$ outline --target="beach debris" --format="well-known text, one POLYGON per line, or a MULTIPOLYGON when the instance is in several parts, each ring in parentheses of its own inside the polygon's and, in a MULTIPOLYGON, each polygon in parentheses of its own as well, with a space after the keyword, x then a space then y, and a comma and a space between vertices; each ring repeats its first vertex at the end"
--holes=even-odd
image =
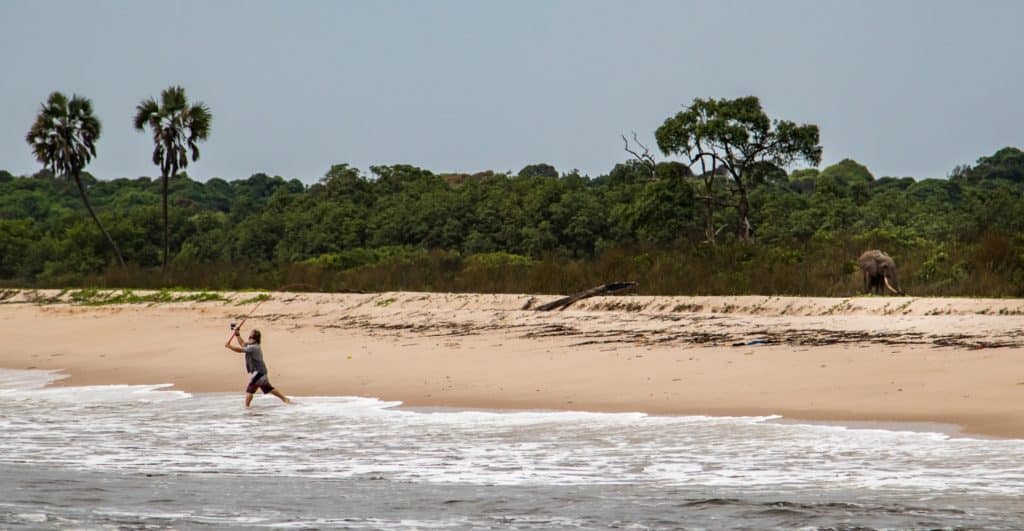
POLYGON ((756 339, 743 342, 736 342, 731 345, 735 347, 744 346, 753 346, 770 344, 772 340, 766 339, 756 339))
POLYGON ((563 310, 577 301, 594 296, 614 293, 636 287, 639 283, 630 281, 632 282, 616 282, 603 284, 578 293, 555 300, 537 307, 536 311, 550 311, 556 309, 563 310))
MULTIPOLYGON (((936 348, 976 349, 1021 348, 1024 344, 1024 331, 1008 331, 995 336, 986 332, 968 333, 953 331, 930 332, 913 329, 880 330, 836 329, 832 325, 815 322, 786 322, 770 327, 749 328, 742 322, 724 316, 632 314, 601 315, 601 311, 588 306, 589 312, 569 318, 558 317, 557 313, 531 311, 533 318, 517 319, 514 312, 508 312, 509 320, 497 321, 490 314, 483 320, 438 309, 424 311, 415 319, 401 320, 357 313, 343 314, 329 323, 315 325, 322 329, 360 329, 370 334, 397 337, 435 337, 450 341, 454 338, 476 336, 497 331, 508 337, 531 339, 563 337, 572 338, 571 347, 596 346, 603 349, 618 349, 636 346, 721 346, 744 347, 755 351, 758 346, 787 346, 798 352, 805 352, 814 347, 835 345, 844 347, 868 349, 889 346, 893 357, 899 356, 902 347, 920 345, 936 348)), ((416 342, 402 345, 415 346, 416 342)))

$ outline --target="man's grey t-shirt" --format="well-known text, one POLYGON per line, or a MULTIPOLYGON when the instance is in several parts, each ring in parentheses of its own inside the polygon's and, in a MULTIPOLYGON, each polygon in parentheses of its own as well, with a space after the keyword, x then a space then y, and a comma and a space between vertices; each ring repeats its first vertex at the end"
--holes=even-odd
POLYGON ((262 349, 260 345, 256 343, 251 343, 244 347, 246 371, 251 374, 257 372, 266 375, 268 371, 263 359, 262 349))

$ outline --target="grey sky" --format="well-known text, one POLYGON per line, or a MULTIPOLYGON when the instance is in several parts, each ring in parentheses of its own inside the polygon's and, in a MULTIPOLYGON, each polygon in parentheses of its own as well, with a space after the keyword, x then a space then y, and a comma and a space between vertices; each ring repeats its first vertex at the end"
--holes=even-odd
POLYGON ((876 176, 944 177, 956 164, 969 163, 1006 145, 1024 146, 1024 2, 846 1, 735 2, 627 1, 216 1, 0 1, 0 168, 22 175, 39 169, 23 139, 40 105, 54 89, 91 98, 104 127, 97 158, 87 170, 103 178, 156 175, 150 137, 131 128, 135 105, 172 84, 184 85, 190 99, 206 102, 214 116, 212 135, 188 173, 194 178, 244 179, 256 171, 315 183, 332 164, 345 162, 365 170, 371 165, 409 163, 437 172, 516 171, 528 163, 547 162, 564 172, 576 168, 594 177, 627 158, 619 135, 635 131, 654 149, 653 130, 695 97, 759 96, 771 117, 820 125, 825 165, 850 157, 868 166, 876 176))

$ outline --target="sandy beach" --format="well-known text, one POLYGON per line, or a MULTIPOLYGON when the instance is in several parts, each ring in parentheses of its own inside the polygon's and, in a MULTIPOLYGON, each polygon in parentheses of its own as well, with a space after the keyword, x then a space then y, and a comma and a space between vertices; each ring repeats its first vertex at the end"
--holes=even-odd
MULTIPOLYGON (((541 312, 523 308, 552 300, 556 296, 408 293, 362 294, 271 293, 245 325, 260 329, 273 384, 292 396, 362 396, 401 401, 406 406, 647 412, 653 414, 778 415, 795 420, 956 425, 965 434, 1024 439, 1024 299, 923 299, 903 297, 815 298, 773 297, 594 297, 561 311, 541 312)), ((0 367, 12 369, 59 369, 70 375, 60 385, 168 383, 187 392, 239 392, 239 407, 246 379, 241 356, 224 348, 230 326, 253 309, 258 293, 226 293, 224 301, 97 305, 74 304, 67 292, 7 290, 0 301, 0 367)))

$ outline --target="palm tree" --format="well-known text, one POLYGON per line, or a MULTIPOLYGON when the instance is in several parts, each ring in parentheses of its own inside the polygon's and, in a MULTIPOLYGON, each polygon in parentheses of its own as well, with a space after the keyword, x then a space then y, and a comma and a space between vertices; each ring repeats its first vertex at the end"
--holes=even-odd
POLYGON ((152 162, 160 167, 162 179, 163 213, 163 269, 167 268, 169 251, 168 206, 168 187, 169 179, 188 166, 190 153, 193 162, 199 159, 198 141, 206 139, 209 135, 212 117, 208 108, 201 102, 190 104, 187 100, 184 88, 177 86, 162 90, 160 103, 151 98, 142 101, 137 107, 134 123, 136 129, 143 132, 148 125, 152 132, 155 147, 152 162))
POLYGON ((120 265, 124 266, 124 259, 117 245, 100 221, 91 205, 81 178, 82 170, 96 155, 96 142, 100 136, 101 128, 100 121, 94 116, 91 100, 74 94, 70 100, 60 92, 53 92, 42 106, 36 119, 26 136, 26 141, 30 146, 36 159, 56 175, 62 175, 75 181, 83 201, 92 218, 113 248, 120 265))

